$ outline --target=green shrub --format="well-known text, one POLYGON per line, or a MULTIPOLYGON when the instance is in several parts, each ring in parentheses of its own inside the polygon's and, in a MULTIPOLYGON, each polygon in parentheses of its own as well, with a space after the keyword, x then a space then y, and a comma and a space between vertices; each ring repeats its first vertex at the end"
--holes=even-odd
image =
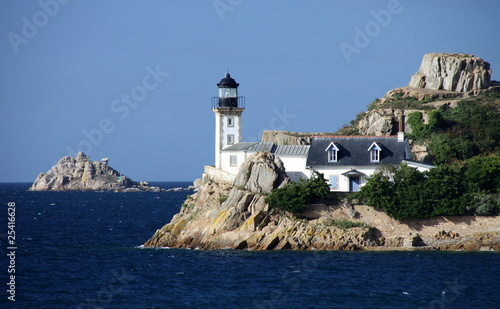
POLYGON ((393 97, 396 101, 397 100, 400 99, 403 95, 403 93, 402 92, 398 92, 394 94, 393 97))
POLYGON ((485 153, 498 151, 500 143, 500 126, 497 125, 500 123, 500 113, 498 108, 495 104, 495 99, 476 98, 473 100, 469 99, 460 101, 455 108, 447 109, 443 115, 443 119, 446 129, 445 133, 449 134, 452 138, 461 138, 467 140, 474 145, 476 153, 485 153))
POLYGON ((316 202, 327 196, 330 191, 327 181, 324 178, 323 174, 318 173, 317 171, 313 171, 312 177, 306 180, 302 179, 298 182, 290 182, 281 188, 273 189, 272 193, 264 200, 272 206, 278 207, 296 214, 300 214, 306 209, 308 204, 316 202))
POLYGON ((476 213, 481 216, 489 216, 496 215, 500 214, 500 196, 496 195, 488 194, 478 194, 474 196, 474 206, 476 209, 476 213))
POLYGON ((358 199, 369 205, 370 205, 385 209, 391 207, 395 201, 394 200, 394 183, 390 181, 388 176, 384 176, 382 170, 374 174, 368 178, 368 182, 363 186, 359 192, 352 193, 348 198, 348 200, 358 199))
POLYGON ((428 148, 430 153, 434 160, 434 164, 442 164, 451 162, 453 159, 464 160, 468 159, 472 157, 477 154, 478 150, 475 144, 471 141, 464 138, 460 136, 455 138, 452 137, 448 134, 431 134, 430 140, 428 148))
POLYGON ((394 195, 395 201, 393 204, 387 205, 385 209, 387 213, 396 219, 401 220, 413 218, 424 218, 429 217, 432 211, 431 205, 426 202, 422 193, 423 189, 423 184, 425 180, 424 174, 415 169, 403 164, 400 169, 397 170, 394 176, 394 195))
POLYGON ((465 213, 468 200, 464 194, 467 190, 467 185, 464 174, 459 167, 451 165, 441 165, 432 169, 425 173, 426 178, 423 184, 423 191, 422 193, 425 197, 425 202, 433 206, 431 216, 448 215, 459 215, 465 213))
POLYGON ((467 161, 466 162, 466 167, 465 176, 472 192, 482 191, 495 193, 500 191, 500 155, 493 154, 488 156, 477 156, 467 161))
POLYGON ((410 138, 418 140, 421 140, 427 137, 432 133, 437 131, 443 124, 444 120, 443 121, 443 116, 439 110, 432 110, 428 112, 428 124, 424 124, 423 116, 421 112, 413 112, 408 115, 407 121, 410 125, 412 129, 412 133, 410 134, 410 138))
POLYGON ((392 181, 380 171, 374 174, 361 189, 359 195, 368 205, 383 209, 389 215, 398 220, 425 218, 441 215, 459 215, 468 212, 466 207, 469 202, 467 193, 468 186, 464 174, 460 168, 456 166, 445 165, 439 166, 424 173, 419 172, 415 169, 403 164, 394 174, 392 181))
POLYGON ((410 138, 418 140, 422 139, 426 136, 427 132, 426 131, 426 127, 424 123, 422 113, 420 112, 413 112, 408 115, 407 121, 410 126, 411 126, 412 132, 409 136, 410 138))

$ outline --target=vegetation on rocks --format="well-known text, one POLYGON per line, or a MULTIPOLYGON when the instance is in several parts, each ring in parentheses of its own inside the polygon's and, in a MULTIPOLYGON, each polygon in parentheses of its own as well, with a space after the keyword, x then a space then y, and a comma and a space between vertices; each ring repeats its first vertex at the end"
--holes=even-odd
POLYGON ((480 154, 485 154, 494 153, 500 151, 500 128, 498 125, 500 122, 500 94, 494 93, 489 95, 480 97, 461 100, 455 108, 450 108, 445 105, 441 106, 438 110, 433 110, 428 113, 429 121, 425 124, 421 113, 417 112, 411 113, 408 118, 408 122, 412 128, 412 132, 409 137, 418 141, 428 140, 430 153, 435 164, 439 164, 450 163, 459 160, 465 160, 480 154))
POLYGON ((298 182, 291 182, 280 188, 273 189, 272 193, 267 197, 265 201, 272 206, 278 207, 282 209, 296 214, 300 214, 306 209, 308 204, 316 202, 327 196, 330 191, 329 187, 323 175, 315 171, 314 171, 310 179, 302 179, 298 182))
POLYGON ((496 155, 478 156, 465 162, 464 166, 443 164, 426 172, 420 172, 413 168, 403 165, 391 175, 380 171, 370 177, 368 183, 362 187, 360 192, 351 196, 351 198, 357 198, 369 205, 383 209, 389 215, 398 220, 425 218, 444 215, 463 215, 473 213, 480 215, 497 215, 500 211, 500 200, 498 194, 500 187, 500 156, 496 155))

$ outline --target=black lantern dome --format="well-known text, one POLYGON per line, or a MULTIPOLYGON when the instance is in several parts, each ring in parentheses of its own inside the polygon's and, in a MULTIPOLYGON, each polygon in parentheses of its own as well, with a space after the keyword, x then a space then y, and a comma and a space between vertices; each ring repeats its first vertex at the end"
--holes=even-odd
POLYGON ((236 88, 240 85, 232 78, 231 78, 229 73, 225 73, 225 78, 221 79, 221 81, 216 85, 220 88, 236 88))
POLYGON ((230 75, 229 73, 226 73, 225 76, 217 85, 219 89, 219 98, 218 107, 238 107, 238 94, 237 89, 239 85, 230 75))

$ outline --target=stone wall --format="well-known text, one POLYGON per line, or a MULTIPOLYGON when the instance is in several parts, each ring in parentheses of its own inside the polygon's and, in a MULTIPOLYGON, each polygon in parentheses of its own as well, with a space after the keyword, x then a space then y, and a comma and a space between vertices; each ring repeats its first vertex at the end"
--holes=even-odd
POLYGON ((493 231, 498 231, 500 228, 500 216, 440 216, 435 218, 407 220, 402 223, 396 220, 391 218, 384 212, 377 210, 370 206, 355 205, 354 208, 359 214, 359 219, 369 225, 378 227, 376 228, 382 232, 383 237, 389 237, 413 234, 419 234, 424 238, 430 238, 442 231, 451 231, 463 235, 493 231))

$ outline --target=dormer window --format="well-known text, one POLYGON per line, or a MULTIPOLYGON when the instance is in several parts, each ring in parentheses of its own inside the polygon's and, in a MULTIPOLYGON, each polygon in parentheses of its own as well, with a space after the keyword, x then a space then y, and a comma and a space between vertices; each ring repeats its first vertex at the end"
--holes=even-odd
POLYGON ((338 148, 333 141, 325 150, 327 153, 327 161, 330 162, 338 162, 338 153, 339 149, 338 148))
POLYGON ((332 149, 328 151, 328 161, 331 162, 337 162, 337 150, 332 149))
POLYGON ((370 154, 370 161, 373 162, 380 162, 380 153, 382 149, 380 145, 376 142, 373 142, 371 146, 368 149, 368 150, 370 154))

